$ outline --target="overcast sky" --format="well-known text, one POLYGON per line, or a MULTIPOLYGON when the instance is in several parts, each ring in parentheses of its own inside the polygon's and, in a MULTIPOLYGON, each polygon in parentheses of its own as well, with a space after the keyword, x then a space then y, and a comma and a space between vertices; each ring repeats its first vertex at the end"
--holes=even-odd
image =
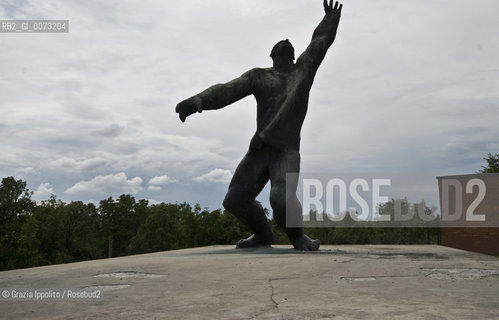
MULTIPOLYGON (((256 128, 255 99, 249 97, 224 109, 195 114, 182 124, 174 112, 176 103, 214 84, 231 80, 252 67, 271 67, 270 50, 277 41, 288 38, 293 44, 298 55, 308 46, 313 30, 323 17, 322 0, 289 0, 49 1, 3 0, 0 5, 0 19, 69 19, 69 33, 51 34, 0 34, 0 175, 26 180, 36 200, 47 199, 52 193, 62 200, 97 201, 125 193, 154 202, 199 202, 202 207, 219 208, 234 169, 247 150, 250 139, 256 128)), ((319 70, 311 93, 308 114, 302 130, 302 172, 327 173, 369 172, 419 175, 436 186, 435 176, 472 173, 480 169, 487 153, 499 153, 499 18, 499 2, 495 0, 467 1, 441 1, 345 0, 337 37, 319 70)), ((260 198, 267 205, 268 187, 260 198)))

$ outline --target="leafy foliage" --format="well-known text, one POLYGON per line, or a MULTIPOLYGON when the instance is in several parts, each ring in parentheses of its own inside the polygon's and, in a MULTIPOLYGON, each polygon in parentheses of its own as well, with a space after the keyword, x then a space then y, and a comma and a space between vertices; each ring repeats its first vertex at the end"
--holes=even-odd
POLYGON ((486 160, 487 164, 487 166, 486 167, 482 166, 483 169, 479 171, 481 172, 479 173, 499 173, 499 154, 493 154, 489 153, 486 158, 483 159, 486 160))
MULTIPOLYGON (((122 195, 116 199, 110 198, 100 201, 99 206, 76 201, 65 203, 53 196, 37 204, 31 200, 32 192, 26 188, 26 182, 9 177, 3 179, 0 189, 0 270, 4 270, 119 256, 219 244, 233 244, 239 239, 250 235, 249 230, 238 221, 231 213, 220 209, 211 211, 207 209, 203 209, 197 204, 193 207, 186 203, 164 203, 151 205, 145 200, 136 200, 132 195, 122 195)), ((323 244, 368 243, 439 243, 439 229, 412 228, 347 228, 353 221, 346 220, 341 228, 312 228, 305 230, 311 237, 320 239, 323 244)), ((289 243, 285 234, 272 219, 276 243, 283 244, 289 243)), ((379 209, 388 214, 396 203, 392 201, 379 209)), ((409 203, 402 203, 406 208, 409 203)))

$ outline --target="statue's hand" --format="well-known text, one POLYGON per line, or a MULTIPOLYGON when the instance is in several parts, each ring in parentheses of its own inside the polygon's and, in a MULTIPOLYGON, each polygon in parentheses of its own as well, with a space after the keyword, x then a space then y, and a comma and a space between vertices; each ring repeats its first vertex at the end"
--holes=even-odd
POLYGON ((338 4, 340 3, 337 1, 335 3, 333 8, 333 0, 330 0, 328 5, 328 3, 327 0, 324 0, 324 9, 326 14, 331 14, 339 16, 337 17, 341 16, 342 4, 338 4))
POLYGON ((202 101, 200 97, 194 96, 183 101, 178 104, 177 105, 175 110, 177 114, 178 113, 179 113, 179 117, 182 122, 185 122, 185 119, 192 114, 196 113, 197 112, 202 112, 202 101))

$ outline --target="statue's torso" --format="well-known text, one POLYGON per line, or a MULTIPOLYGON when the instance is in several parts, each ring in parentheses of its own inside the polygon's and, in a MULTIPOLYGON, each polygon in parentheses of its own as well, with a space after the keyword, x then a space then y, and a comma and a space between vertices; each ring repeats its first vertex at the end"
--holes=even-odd
POLYGON ((272 68, 262 69, 255 69, 252 73, 252 81, 254 88, 254 95, 257 101, 257 130, 256 134, 260 134, 265 142, 275 147, 285 149, 290 148, 295 149, 299 149, 300 133, 301 129, 307 110, 309 93, 313 78, 309 76, 296 65, 290 72, 281 72, 277 71, 272 68))

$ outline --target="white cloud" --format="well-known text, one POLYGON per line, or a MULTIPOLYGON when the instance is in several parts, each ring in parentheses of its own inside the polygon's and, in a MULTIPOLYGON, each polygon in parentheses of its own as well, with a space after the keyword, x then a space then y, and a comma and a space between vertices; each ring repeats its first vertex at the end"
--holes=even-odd
POLYGON ((229 170, 219 169, 214 169, 208 173, 194 178, 195 182, 202 182, 223 183, 227 183, 231 181, 232 175, 230 171, 229 170))
POLYGON ((174 178, 168 177, 167 175, 164 175, 160 176, 156 176, 154 177, 149 180, 149 184, 154 186, 165 185, 178 182, 179 181, 174 178))
POLYGON ((60 168, 70 171, 79 171, 90 170, 98 168, 106 165, 107 161, 104 159, 99 157, 82 160, 77 160, 67 157, 63 157, 52 162, 51 165, 60 168))
POLYGON ((163 189, 159 186, 150 185, 148 188, 148 190, 153 191, 160 191, 163 189))
POLYGON ((86 204, 93 204, 97 207, 99 206, 99 202, 101 202, 94 199, 90 199, 86 201, 83 202, 86 204))
POLYGON ((149 199, 147 200, 149 205, 157 205, 163 203, 161 202, 153 199, 149 199))
POLYGON ((180 182, 176 179, 170 177, 166 175, 161 175, 163 176, 156 176, 150 179, 149 182, 149 186, 147 190, 155 192, 162 190, 161 186, 180 182))
POLYGON ((66 194, 72 195, 79 194, 85 194, 100 195, 101 197, 110 196, 114 196, 122 194, 136 194, 143 190, 141 185, 143 181, 140 177, 136 177, 129 180, 124 172, 122 172, 117 174, 104 176, 97 176, 89 181, 82 181, 77 183, 63 192, 66 194))
POLYGON ((56 194, 55 193, 52 187, 49 183, 41 183, 38 187, 36 191, 34 191, 33 195, 33 199, 38 200, 47 200, 52 194, 56 194))
POLYGON ((35 169, 32 167, 24 167, 16 169, 16 172, 23 174, 30 174, 35 173, 35 169))

